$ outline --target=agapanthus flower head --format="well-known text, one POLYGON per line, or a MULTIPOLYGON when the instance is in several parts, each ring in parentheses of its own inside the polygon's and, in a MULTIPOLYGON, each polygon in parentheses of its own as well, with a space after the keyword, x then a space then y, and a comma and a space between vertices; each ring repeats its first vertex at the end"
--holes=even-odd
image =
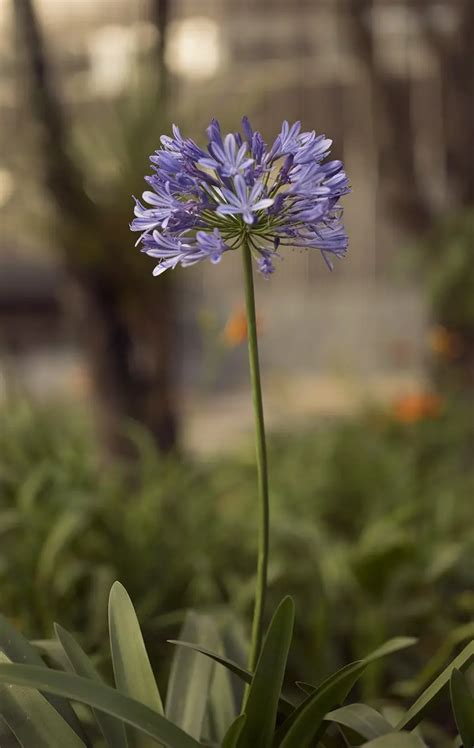
POLYGON ((245 243, 251 250, 260 271, 269 277, 275 270, 274 260, 287 248, 318 249, 331 269, 331 257, 344 257, 349 243, 342 222, 342 208, 339 201, 350 189, 341 160, 327 160, 331 143, 324 135, 301 131, 301 123, 290 124, 285 121, 273 144, 268 148, 261 134, 253 129, 246 116, 242 121, 242 133, 222 135, 219 123, 214 119, 207 130, 208 143, 206 152, 189 138, 184 138, 177 127, 173 125, 173 136, 161 136, 161 147, 150 157, 153 173, 145 179, 150 187, 136 203, 131 229, 138 232, 142 251, 159 261, 154 271, 155 276, 178 265, 187 266, 205 259, 217 264, 225 252, 238 249, 245 243))

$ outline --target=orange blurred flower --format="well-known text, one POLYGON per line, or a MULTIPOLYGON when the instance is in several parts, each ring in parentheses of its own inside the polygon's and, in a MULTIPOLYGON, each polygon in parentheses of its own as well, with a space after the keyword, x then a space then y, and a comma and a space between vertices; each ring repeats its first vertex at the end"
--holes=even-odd
MULTIPOLYGON (((230 347, 236 346, 244 342, 247 338, 247 322, 245 310, 239 307, 235 309, 226 324, 223 333, 223 338, 226 345, 230 347)), ((257 318, 257 328, 258 332, 261 332, 260 318, 257 318)))
POLYGON ((459 335, 449 330, 441 325, 437 325, 429 332, 429 345, 433 353, 439 356, 451 359, 457 357, 461 351, 462 345, 459 335))
POLYGON ((396 400, 393 406, 392 413, 395 420, 404 423, 414 423, 429 418, 433 418, 439 416, 442 409, 443 401, 441 397, 435 393, 421 392, 402 396, 396 400))

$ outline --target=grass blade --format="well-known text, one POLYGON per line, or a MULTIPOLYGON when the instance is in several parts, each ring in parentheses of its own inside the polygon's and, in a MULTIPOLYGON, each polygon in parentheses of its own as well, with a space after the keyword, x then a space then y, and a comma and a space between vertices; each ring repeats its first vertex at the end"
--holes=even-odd
POLYGON ((272 745, 274 734, 280 694, 282 688, 287 659, 292 637, 294 620, 294 602, 289 596, 282 600, 275 613, 268 629, 250 688, 244 711, 247 718, 239 740, 239 745, 246 746, 259 746, 259 748, 268 748, 272 745))
POLYGON ((456 723, 464 748, 472 748, 474 745, 474 699, 471 693, 464 677, 459 670, 453 668, 450 681, 450 692, 453 711, 456 723))
POLYGON ((407 712, 397 726, 397 730, 408 729, 413 729, 421 720, 426 710, 448 683, 454 669, 464 670, 469 666, 474 659, 474 640, 462 650, 462 651, 421 695, 407 712))
POLYGON ((120 720, 142 732, 168 748, 198 748, 199 743, 161 715, 143 704, 124 695, 109 686, 75 675, 38 667, 15 664, 0 664, 0 683, 12 684, 41 690, 83 703, 100 710, 120 720))
MULTIPOLYGON (((102 683, 102 679, 89 658, 69 632, 55 623, 55 632, 58 640, 74 672, 78 675, 102 683)), ((127 748, 127 742, 124 724, 105 713, 94 709, 93 712, 99 728, 108 744, 113 748, 127 748)))
POLYGON ((125 589, 119 582, 115 582, 112 587, 109 599, 109 622, 110 640, 114 672, 117 689, 124 694, 144 704, 158 713, 163 715, 163 706, 159 692, 146 650, 138 620, 131 600, 125 589))

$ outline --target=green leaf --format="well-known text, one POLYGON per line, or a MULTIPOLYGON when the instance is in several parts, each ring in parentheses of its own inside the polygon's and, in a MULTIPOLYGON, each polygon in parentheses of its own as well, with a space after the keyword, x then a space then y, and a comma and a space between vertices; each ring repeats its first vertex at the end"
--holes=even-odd
MULTIPOLYGON (((238 715, 237 703, 237 699, 230 671, 223 667, 214 667, 209 697, 209 701, 207 715, 209 721, 211 733, 210 737, 214 739, 220 744, 229 727, 238 715)), ((220 638, 217 644, 217 650, 223 653, 223 644, 220 638)))
MULTIPOLYGON (((20 633, 0 614, 0 649, 11 662, 41 667, 46 670, 48 669, 35 647, 20 633)), ((82 740, 86 742, 86 736, 74 710, 68 702, 53 695, 49 695, 45 698, 63 718, 82 740)))
POLYGON ((349 728, 362 738, 369 740, 393 732, 393 726, 389 724, 381 714, 371 707, 364 704, 355 703, 340 708, 326 714, 325 721, 330 721, 349 728))
POLYGON ((474 621, 469 623, 458 626, 453 629, 438 648, 435 653, 426 663, 420 672, 409 680, 397 684, 397 694, 406 698, 414 696, 422 691, 436 676, 452 656, 453 651, 457 651, 459 646, 471 641, 474 635, 474 621))
POLYGON ((14 664, 0 664, 0 683, 5 683, 39 689, 83 703, 100 710, 124 722, 151 737, 168 748, 197 748, 199 743, 164 717, 143 704, 120 693, 110 687, 76 675, 37 667, 14 664))
MULTIPOLYGON (((213 661, 194 650, 182 648, 176 650, 171 669, 166 700, 166 717, 198 740, 201 736, 202 729, 208 703, 214 665, 213 661)), ((208 645, 219 646, 218 634, 210 618, 188 611, 181 632, 183 636, 196 639, 208 645)))
POLYGON ((194 650, 212 659, 216 662, 222 665, 236 675, 247 684, 251 684, 252 680, 252 673, 239 665, 235 662, 217 653, 215 653, 198 644, 186 641, 176 640, 168 640, 168 643, 194 650))
POLYGON ((450 681, 450 688, 451 700, 456 723, 464 748, 472 748, 474 745, 474 699, 471 693, 464 677, 459 670, 453 668, 450 681))
MULTIPOLYGON (((244 668, 234 661, 227 658, 217 653, 211 651, 199 645, 190 642, 178 640, 168 640, 169 643, 182 647, 193 649, 212 659, 226 668, 238 677, 244 682, 248 684, 252 684, 252 673, 244 668)), ((290 714, 294 710, 295 706, 292 701, 286 697, 281 695, 279 701, 279 711, 286 716, 290 714)))
MULTIPOLYGON (((57 624, 55 624, 55 632, 58 640, 74 672, 78 675, 102 683, 102 679, 91 661, 70 633, 57 624)), ((113 748, 127 748, 127 742, 125 730, 123 723, 98 710, 93 710, 99 728, 108 744, 113 748)))
POLYGON ((239 740, 239 746, 259 746, 259 748, 268 748, 272 745, 274 734, 279 700, 293 631, 294 617, 294 602, 289 596, 282 600, 273 617, 266 635, 250 687, 244 711, 247 718, 239 740))
POLYGON ((389 640, 362 659, 348 664, 339 670, 332 674, 321 683, 317 687, 305 682, 299 681, 295 684, 307 694, 311 694, 318 690, 324 689, 333 682, 338 679, 339 675, 346 671, 350 671, 353 666, 358 665, 361 667, 360 676, 367 666, 378 659, 382 658, 408 647, 416 643, 418 639, 411 637, 396 637, 389 640))
POLYGON ((368 664, 376 660, 390 655, 403 649, 405 649, 417 643, 417 639, 413 637, 396 637, 389 640, 368 655, 364 657, 362 661, 368 664))
POLYGON ((109 622, 110 640, 114 672, 117 689, 124 694, 144 704, 158 713, 163 715, 163 706, 159 692, 146 650, 138 620, 132 603, 128 594, 125 589, 119 582, 115 582, 111 588, 109 600, 109 622))
POLYGON ((354 685, 358 678, 362 675, 366 668, 366 664, 361 660, 359 660, 348 664, 329 676, 321 683, 317 686, 305 682, 299 681, 296 684, 303 692, 309 696, 313 695, 324 690, 335 682, 338 682, 341 676, 354 674, 354 680, 352 685, 354 685))
POLYGON ((324 684, 305 699, 294 711, 278 730, 275 743, 283 748, 305 748, 312 745, 324 734, 324 727, 323 722, 327 713, 337 705, 341 704, 365 669, 366 665, 364 662, 355 662, 344 668, 327 680, 324 684))
POLYGON ((360 748, 426 748, 424 742, 416 735, 412 733, 402 732, 393 732, 391 733, 377 738, 363 744, 360 748))
MULTIPOLYGON (((49 748, 53 745, 59 745, 63 748, 85 748, 85 744, 51 705, 37 690, 15 686, 0 685, 0 709, 1 715, 21 745, 27 748, 49 748)), ((0 663, 9 663, 8 658, 0 652, 0 663)))
MULTIPOLYGON (((18 748, 19 743, 4 720, 0 713, 0 745, 3 748, 18 748)), ((1 693, 1 686, 0 691, 1 693)))
POLYGON ((474 659, 474 640, 462 650, 462 651, 421 695, 407 712, 404 717, 396 726, 398 730, 407 729, 413 729, 419 723, 428 707, 436 698, 449 681, 452 673, 454 669, 464 670, 469 666, 474 659))
POLYGON ((30 642, 31 644, 41 656, 47 658, 46 662, 51 663, 54 668, 72 672, 71 666, 62 646, 57 640, 53 639, 34 640, 30 642))
POLYGON ((238 743, 246 722, 247 718, 245 714, 240 714, 231 725, 228 730, 226 734, 222 743, 222 748, 237 748, 238 743))

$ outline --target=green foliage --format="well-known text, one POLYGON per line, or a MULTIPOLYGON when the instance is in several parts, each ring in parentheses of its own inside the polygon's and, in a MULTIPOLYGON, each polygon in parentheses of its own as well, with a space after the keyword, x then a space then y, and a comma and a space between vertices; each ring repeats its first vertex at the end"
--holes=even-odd
MULTIPOLYGON (((424 688, 434 675, 427 664, 437 651, 438 669, 473 634, 472 497, 474 485, 470 455, 472 424, 466 407, 447 404, 439 418, 404 425, 377 411, 352 419, 322 423, 321 427, 288 437, 274 437, 270 444, 273 525, 269 602, 274 608, 289 588, 294 592, 297 612, 295 635, 288 668, 294 679, 323 678, 347 659, 356 660, 399 632, 423 637, 423 649, 400 660, 378 661, 362 678, 360 696, 376 695, 387 678, 407 697, 424 688), (406 680, 423 663, 419 681, 406 680)), ((69 410, 32 408, 21 403, 3 412, 0 436, 0 582, 3 612, 30 636, 48 637, 54 619, 80 634, 80 643, 87 650, 107 658, 105 627, 108 591, 117 577, 131 593, 153 662, 161 658, 160 683, 166 678, 168 649, 160 642, 175 634, 184 617, 183 607, 214 611, 225 629, 228 605, 240 619, 247 620, 254 593, 255 503, 253 451, 232 455, 213 465, 184 458, 160 457, 142 430, 129 429, 138 459, 127 464, 102 463, 88 419, 69 410)))
POLYGON ((453 711, 462 742, 464 747, 474 745, 474 697, 472 696, 465 678, 459 670, 453 667, 450 680, 450 688, 453 711))
MULTIPOLYGON (((455 718, 465 746, 472 744, 472 697, 458 668, 466 668, 472 659, 474 640, 455 660, 409 710, 398 726, 392 725, 380 712, 368 705, 354 703, 342 706, 365 668, 376 659, 392 654, 414 642, 399 640, 387 643, 359 663, 354 663, 333 674, 310 694, 297 700, 288 713, 288 702, 282 698, 282 688, 294 624, 294 602, 288 597, 280 603, 270 623, 254 673, 250 675, 250 687, 242 703, 235 701, 220 731, 214 728, 219 721, 211 722, 212 692, 223 683, 216 678, 217 668, 225 667, 224 674, 229 680, 237 671, 212 654, 205 656, 198 641, 194 649, 177 647, 166 697, 166 717, 153 676, 133 606, 124 588, 114 583, 109 598, 109 641, 114 663, 114 686, 106 685, 93 664, 67 631, 56 626, 56 643, 71 667, 53 669, 40 660, 40 664, 29 664, 29 644, 5 622, 0 633, 0 723, 4 723, 2 738, 25 748, 85 748, 123 747, 140 748, 157 744, 165 748, 190 748, 207 745, 226 748, 315 748, 329 745, 342 748, 361 744, 377 748, 426 748, 422 732, 412 733, 414 715, 421 721, 422 710, 429 709, 451 677, 451 696, 455 718), (60 708, 65 703, 71 712, 77 711, 76 723, 71 727, 60 708), (90 707, 92 712, 79 710, 78 703, 90 707), (1 653, 8 650, 14 653, 12 659, 1 653)), ((188 622, 183 633, 195 633, 220 645, 213 621, 202 617, 198 627, 188 622)))
POLYGON ((474 244, 474 211, 470 209, 446 219, 437 227, 433 239, 425 245, 425 255, 431 305, 437 318, 449 327, 456 329, 474 331, 474 268, 472 260, 472 248, 474 244))
POLYGON ((243 710, 246 720, 240 734, 239 745, 258 745, 264 748, 271 748, 274 739, 279 700, 283 682, 289 650, 292 638, 294 621, 294 604, 291 598, 287 597, 280 604, 271 621, 248 691, 243 710))
POLYGON ((135 699, 142 702, 159 713, 164 714, 162 702, 146 651, 138 621, 131 601, 125 589, 120 583, 116 582, 112 587, 109 599, 109 626, 111 650, 115 680, 118 690, 135 699))

